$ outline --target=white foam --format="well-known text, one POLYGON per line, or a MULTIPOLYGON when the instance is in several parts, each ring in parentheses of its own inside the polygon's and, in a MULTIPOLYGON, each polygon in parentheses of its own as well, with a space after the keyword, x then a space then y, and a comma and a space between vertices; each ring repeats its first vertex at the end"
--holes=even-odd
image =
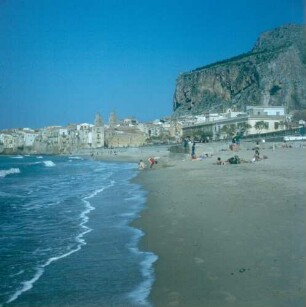
POLYGON ((93 192, 88 196, 84 197, 84 201, 85 200, 95 197, 95 196, 103 191, 108 188, 112 187, 114 185, 115 181, 110 181, 110 184, 100 189, 98 189, 93 192))
POLYGON ((45 160, 47 161, 40 161, 29 163, 29 165, 34 165, 43 164, 48 167, 52 167, 56 165, 55 164, 54 162, 50 160, 51 161, 45 160))
POLYGON ((44 162, 38 161, 40 162, 35 162, 29 163, 29 165, 33 165, 42 164, 44 162))
POLYGON ((148 299, 150 293, 152 288, 153 283, 155 279, 153 265, 158 259, 158 256, 153 253, 149 252, 144 252, 138 249, 138 244, 139 240, 144 236, 144 232, 141 230, 133 227, 134 233, 133 239, 129 245, 128 243, 129 250, 133 253, 142 256, 144 260, 140 263, 143 280, 133 291, 128 294, 128 298, 134 302, 138 306, 144 306, 148 307, 152 306, 148 299))
POLYGON ((92 206, 88 200, 94 197, 98 194, 102 192, 106 189, 114 185, 114 181, 111 181, 109 185, 102 188, 96 190, 89 195, 85 197, 82 199, 86 206, 86 207, 85 211, 82 212, 80 216, 83 220, 83 221, 81 224, 82 227, 86 229, 90 229, 88 227, 83 224, 86 224, 88 222, 89 216, 88 218, 88 213, 93 210, 95 210, 95 207, 92 206))
POLYGON ((50 167, 54 167, 56 165, 53 161, 49 160, 48 161, 44 161, 42 162, 46 165, 44 166, 50 167))
POLYGON ((4 170, 0 170, 0 177, 6 177, 8 175, 12 174, 16 174, 21 173, 19 168, 10 168, 12 169, 4 170))
POLYGON ((42 276, 45 270, 44 268, 51 264, 53 262, 66 257, 80 250, 81 249, 81 245, 86 244, 84 240, 82 239, 81 241, 81 237, 85 234, 92 230, 88 230, 79 235, 76 239, 77 242, 80 243, 76 248, 62 255, 56 257, 52 257, 48 259, 45 263, 36 267, 36 272, 33 278, 29 280, 25 281, 21 283, 22 287, 18 290, 12 295, 11 295, 6 303, 8 304, 14 301, 23 293, 33 288, 34 283, 42 276))
POLYGON ((14 274, 11 274, 10 277, 14 277, 20 275, 24 273, 24 270, 20 270, 20 271, 14 274))
POLYGON ((70 159, 83 160, 83 158, 76 156, 69 156, 68 158, 70 159))
POLYGON ((40 159, 44 158, 42 157, 44 156, 38 156, 35 158, 40 159))
POLYGON ((34 283, 40 278, 44 271, 42 267, 38 267, 40 268, 37 268, 37 272, 36 273, 32 279, 28 281, 22 282, 22 288, 17 291, 11 296, 10 297, 6 303, 8 304, 12 302, 18 298, 23 292, 30 290, 33 286, 34 283))
POLYGON ((131 246, 130 251, 137 254, 141 254, 144 256, 144 260, 140 263, 141 267, 141 273, 144 279, 132 292, 128 294, 128 297, 138 305, 143 306, 152 306, 150 302, 148 301, 148 297, 151 291, 153 283, 155 279, 154 275, 153 264, 158 260, 158 256, 153 253, 140 251, 137 247, 132 247, 131 246))
POLYGON ((24 157, 20 155, 11 157, 9 158, 18 159, 23 159, 24 157))
MULTIPOLYGON (((110 185, 104 187, 100 189, 96 190, 87 196, 82 199, 86 206, 84 211, 80 214, 82 221, 80 225, 84 230, 76 237, 76 242, 79 243, 76 248, 71 250, 64 254, 56 257, 52 257, 48 259, 45 263, 36 267, 36 272, 33 278, 27 281, 21 283, 22 287, 12 295, 10 297, 6 303, 8 304, 14 301, 23 293, 33 288, 34 283, 43 275, 45 267, 49 266, 53 262, 58 260, 69 256, 77 251, 81 250, 82 246, 87 244, 84 238, 86 234, 92 231, 92 229, 85 225, 89 221, 88 213, 96 208, 89 203, 88 199, 92 198, 109 187, 113 186, 114 182, 115 181, 111 181, 110 185)), ((45 162, 53 162, 51 161, 42 161, 45 162)))

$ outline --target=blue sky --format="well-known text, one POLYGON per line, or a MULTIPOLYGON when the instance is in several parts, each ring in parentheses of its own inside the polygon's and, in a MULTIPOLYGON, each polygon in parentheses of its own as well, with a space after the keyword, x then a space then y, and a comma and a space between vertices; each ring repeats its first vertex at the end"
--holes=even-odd
POLYGON ((228 58, 250 50, 260 33, 287 23, 296 23, 301 24, 305 22, 305 0, 215 0, 99 0, 0 0, 0 129, 23 127, 38 128, 51 125, 65 125, 69 123, 93 122, 96 111, 100 112, 106 122, 110 112, 115 111, 120 118, 134 116, 140 120, 147 121, 166 116, 171 114, 175 82, 180 72, 186 72, 213 62, 228 58))

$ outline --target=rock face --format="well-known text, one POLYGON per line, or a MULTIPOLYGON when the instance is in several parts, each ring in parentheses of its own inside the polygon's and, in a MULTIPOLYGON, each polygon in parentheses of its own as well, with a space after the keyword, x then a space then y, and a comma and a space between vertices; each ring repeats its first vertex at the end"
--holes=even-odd
POLYGON ((240 111, 244 110, 246 105, 279 106, 286 106, 287 112, 306 108, 306 27, 302 25, 286 25, 262 34, 258 39, 251 51, 233 58, 202 67, 180 75, 177 80, 173 104, 174 116, 202 113, 206 111, 221 112, 229 108, 240 111))

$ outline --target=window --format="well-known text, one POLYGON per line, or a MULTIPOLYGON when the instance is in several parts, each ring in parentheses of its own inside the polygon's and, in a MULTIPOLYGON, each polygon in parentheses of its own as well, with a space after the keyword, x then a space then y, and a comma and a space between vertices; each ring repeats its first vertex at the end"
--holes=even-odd
POLYGON ((277 130, 279 129, 279 122, 274 122, 274 129, 277 130))

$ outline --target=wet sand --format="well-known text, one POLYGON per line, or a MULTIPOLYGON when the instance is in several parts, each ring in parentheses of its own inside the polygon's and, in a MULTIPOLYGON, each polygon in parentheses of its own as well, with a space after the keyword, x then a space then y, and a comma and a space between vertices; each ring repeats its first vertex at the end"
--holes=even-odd
MULTIPOLYGON (((214 157, 198 161, 191 161, 188 156, 181 155, 162 157, 159 163, 152 169, 147 169, 140 174, 137 179, 149 191, 147 208, 133 225, 144 230, 145 235, 141 243, 143 249, 154 252, 159 258, 155 265, 156 280, 153 286, 150 299, 155 307, 177 306, 192 307, 223 307, 227 306, 260 307, 305 306, 305 208, 306 148, 282 148, 261 150, 269 159, 253 163, 217 166, 213 164, 218 156, 225 160, 234 154, 228 151, 217 151, 222 148, 208 144, 197 148, 198 153, 204 151, 213 153, 214 157)), ((238 153, 241 158, 251 160, 253 151, 242 145, 243 150, 238 153)), ((272 147, 266 143, 266 148, 272 147)))

